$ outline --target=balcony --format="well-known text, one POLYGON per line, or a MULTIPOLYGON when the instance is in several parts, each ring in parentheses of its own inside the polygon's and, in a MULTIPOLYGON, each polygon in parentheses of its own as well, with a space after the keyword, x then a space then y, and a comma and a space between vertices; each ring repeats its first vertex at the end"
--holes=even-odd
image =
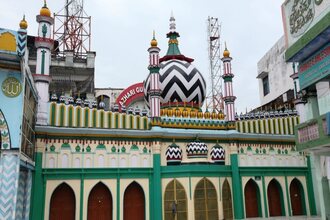
POLYGON ((307 150, 320 151, 318 152, 330 151, 330 112, 325 114, 301 124, 297 125, 295 129, 295 136, 296 144, 298 151, 307 150))

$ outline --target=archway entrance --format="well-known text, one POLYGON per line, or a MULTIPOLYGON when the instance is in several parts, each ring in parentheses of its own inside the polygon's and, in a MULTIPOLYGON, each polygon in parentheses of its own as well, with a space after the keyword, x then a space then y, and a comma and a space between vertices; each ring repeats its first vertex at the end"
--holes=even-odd
POLYGON ((71 187, 65 183, 63 183, 57 187, 54 191, 51 197, 50 206, 50 210, 49 219, 52 220, 75 220, 75 196, 73 191, 71 187))
POLYGON ((133 181, 126 189, 124 195, 124 220, 144 220, 145 218, 145 199, 144 192, 140 185, 138 183, 134 182, 133 181))
POLYGON ((194 196, 195 219, 196 220, 217 220, 219 219, 218 210, 217 193, 215 188, 211 181, 210 181, 206 178, 202 178, 204 179, 200 180, 195 189, 194 196))
POLYGON ((258 186, 252 179, 250 179, 245 186, 244 192, 245 200, 245 212, 246 218, 257 217, 261 217, 260 197, 260 194, 258 186))
POLYGON ((112 220, 112 196, 110 191, 109 190, 103 183, 99 182, 98 184, 94 186, 89 195, 88 202, 88 208, 87 219, 90 220, 112 220))
POLYGON ((168 183, 166 187, 164 197, 164 213, 165 220, 186 220, 188 219, 187 206, 187 198, 185 190, 183 186, 178 180, 175 179, 168 183))
POLYGON ((232 200, 231 191, 228 180, 226 179, 223 184, 222 191, 223 210, 224 215, 224 219, 233 219, 232 206, 232 200))
POLYGON ((306 215, 305 207, 304 194, 303 188, 299 180, 295 179, 293 179, 290 185, 290 196, 292 211, 292 215, 306 215))
POLYGON ((281 187, 279 183, 274 179, 269 183, 267 190, 268 202, 269 213, 270 217, 275 216, 285 216, 284 211, 283 196, 281 187))

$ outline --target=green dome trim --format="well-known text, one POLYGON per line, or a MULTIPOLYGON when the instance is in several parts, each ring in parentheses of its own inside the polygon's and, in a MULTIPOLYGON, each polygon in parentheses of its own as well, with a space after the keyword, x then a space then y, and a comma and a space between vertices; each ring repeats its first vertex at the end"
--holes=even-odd
POLYGON ((66 148, 69 149, 71 148, 70 144, 66 143, 63 143, 61 146, 61 148, 65 148, 64 149, 66 148))
POLYGON ((106 146, 104 144, 100 144, 95 148, 98 149, 103 149, 101 150, 106 149, 106 146))
POLYGON ((130 149, 130 150, 137 151, 139 150, 139 147, 137 145, 133 144, 130 149))

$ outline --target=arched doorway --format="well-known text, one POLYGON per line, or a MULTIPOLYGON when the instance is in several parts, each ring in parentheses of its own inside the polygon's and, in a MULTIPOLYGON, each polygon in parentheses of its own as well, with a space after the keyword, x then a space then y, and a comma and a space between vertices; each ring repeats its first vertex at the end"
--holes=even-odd
POLYGON ((62 183, 55 189, 51 197, 50 206, 50 210, 49 219, 52 220, 75 220, 75 196, 73 191, 71 187, 65 183, 62 183))
POLYGON ((140 185, 134 181, 126 188, 124 195, 124 220, 144 220, 145 218, 145 199, 144 192, 140 185))
POLYGON ((290 186, 290 196, 292 211, 292 215, 306 215, 305 205, 304 192, 303 188, 299 180, 295 178, 294 178, 291 183, 290 186))
POLYGON ((165 220, 186 220, 188 219, 187 208, 187 199, 185 190, 181 183, 178 180, 174 179, 166 186, 164 198, 164 204, 165 220))
POLYGON ((195 220, 218 220, 219 218, 218 211, 217 194, 216 190, 214 186, 208 179, 204 178, 197 184, 194 194, 194 202, 195 216, 195 220))
POLYGON ((246 218, 257 217, 261 217, 260 195, 259 188, 255 181, 251 179, 246 183, 244 191, 245 201, 245 212, 246 218))
POLYGON ((88 200, 88 208, 87 219, 90 220, 111 220, 112 218, 112 197, 111 193, 107 187, 102 183, 100 182, 94 186, 89 195, 88 200))
POLYGON ((224 219, 233 219, 232 204, 232 200, 231 191, 228 180, 226 179, 223 184, 222 191, 223 210, 224 215, 224 219))
POLYGON ((285 215, 284 210, 283 196, 281 187, 279 183, 274 179, 270 181, 270 182, 267 189, 268 202, 269 214, 270 217, 275 216, 283 216, 285 215))

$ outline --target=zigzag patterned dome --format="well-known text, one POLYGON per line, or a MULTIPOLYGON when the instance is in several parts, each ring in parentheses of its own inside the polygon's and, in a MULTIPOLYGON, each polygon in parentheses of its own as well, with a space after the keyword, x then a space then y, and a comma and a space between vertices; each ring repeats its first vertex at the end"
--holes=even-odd
POLYGON ((217 144, 216 145, 212 147, 210 155, 211 155, 211 159, 216 163, 220 163, 224 164, 225 160, 225 151, 222 146, 221 146, 217 144))
MULTIPOLYGON (((179 44, 177 39, 180 35, 176 30, 175 18, 174 20, 173 14, 170 19, 170 31, 167 35, 168 40, 168 49, 166 55, 159 59, 160 65, 159 87, 161 91, 161 106, 172 105, 177 105, 182 106, 192 104, 196 105, 200 107, 204 102, 206 94, 206 83, 202 75, 194 65, 192 65, 193 59, 185 56, 180 52, 178 45, 179 44)), ((144 83, 144 90, 145 100, 148 104, 149 100, 150 78, 148 77, 144 83)))
MULTIPOLYGON (((193 65, 186 61, 176 60, 177 59, 166 61, 160 64, 160 88, 162 92, 161 95, 161 104, 172 103, 195 103, 201 106, 205 99, 206 89, 206 84, 204 79, 201 73, 193 65)), ((150 78, 148 77, 144 85, 145 100, 148 101, 149 100, 149 96, 147 92, 150 88, 150 78)))
POLYGON ((208 152, 208 148, 206 144, 202 142, 198 141, 194 141, 194 142, 189 143, 186 148, 187 156, 189 158, 203 158, 207 157, 208 152))
POLYGON ((174 143, 170 144, 167 149, 165 154, 166 158, 168 164, 177 164, 181 163, 182 159, 182 151, 180 147, 174 143))

